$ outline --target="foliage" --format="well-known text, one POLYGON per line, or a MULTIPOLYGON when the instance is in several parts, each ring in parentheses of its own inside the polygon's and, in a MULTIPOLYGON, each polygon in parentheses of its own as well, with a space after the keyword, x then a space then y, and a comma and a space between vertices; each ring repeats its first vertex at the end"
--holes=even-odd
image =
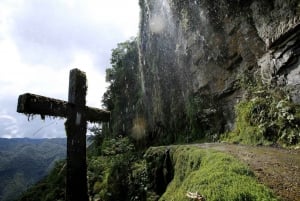
MULTIPOLYGON (((143 169, 144 163, 140 162, 137 162, 137 155, 134 151, 134 147, 128 137, 118 137, 116 138, 105 138, 101 144, 101 152, 94 152, 88 153, 88 173, 87 171, 88 178, 89 194, 92 198, 96 199, 116 201, 121 200, 135 200, 133 198, 140 196, 142 189, 138 190, 141 182, 144 182, 143 177, 139 177, 143 174, 143 169)), ((66 163, 63 161, 56 164, 55 168, 51 171, 49 175, 39 182, 20 197, 19 201, 41 201, 64 200, 65 196, 66 163)))
POLYGON ((129 176, 130 186, 129 191, 130 193, 129 194, 130 200, 135 201, 147 200, 146 199, 147 195, 148 177, 146 166, 146 161, 142 159, 140 159, 131 164, 131 173, 129 176))
MULTIPOLYGON (((168 200, 189 200, 186 196, 186 191, 197 192, 205 196, 208 201, 213 200, 242 200, 276 200, 269 190, 262 185, 258 184, 252 172, 244 165, 231 156, 218 152, 210 150, 204 150, 197 147, 185 146, 152 147, 147 150, 143 158, 134 150, 134 146, 127 137, 120 137, 111 139, 105 138, 101 146, 103 151, 97 155, 91 155, 88 159, 88 176, 89 194, 91 198, 95 200, 118 201, 145 201, 168 200)), ((63 200, 65 195, 65 178, 66 170, 64 161, 58 163, 48 176, 24 194, 19 201, 34 201, 63 200)))
POLYGON ((219 138, 218 134, 222 132, 223 116, 217 102, 213 96, 204 94, 194 93, 189 99, 187 106, 187 114, 189 129, 188 127, 189 136, 189 141, 193 141, 201 139, 208 141, 215 141, 219 138))
POLYGON ((134 146, 133 145, 130 141, 128 137, 122 138, 124 137, 120 137, 118 138, 108 139, 104 141, 102 145, 101 144, 102 150, 101 148, 102 155, 107 156, 113 156, 115 155, 129 153, 134 150, 134 146))
POLYGON ((248 144, 268 144, 277 143, 284 146, 294 145, 300 142, 300 106, 292 102, 289 97, 284 91, 277 89, 268 89, 261 87, 254 90, 248 94, 248 98, 242 101, 236 105, 236 127, 234 131, 228 134, 227 139, 233 142, 240 142, 248 144))
POLYGON ((4 176, 3 180, 0 182, 3 182, 3 188, 2 192, 3 196, 0 197, 0 200, 7 201, 11 201, 15 200, 18 195, 19 195, 27 189, 27 185, 28 181, 27 182, 23 173, 18 172, 13 175, 13 178, 12 178, 8 176, 4 176))
POLYGON ((140 158, 136 152, 134 147, 128 137, 119 137, 115 138, 105 138, 101 146, 101 151, 99 155, 95 155, 90 158, 88 162, 88 173, 90 190, 89 194, 95 199, 108 200, 112 200, 116 201, 121 200, 142 200, 145 195, 146 178, 145 173, 145 162, 137 160, 140 158))
MULTIPOLYGON (((240 163, 233 157, 220 152, 209 150, 204 150, 197 147, 185 146, 169 146, 172 163, 174 167, 174 173, 172 181, 169 183, 165 192, 160 198, 161 201, 166 200, 190 200, 186 196, 186 192, 197 192, 204 196, 207 201, 217 201, 221 200, 225 201, 260 200, 277 200, 267 188, 257 182, 253 174, 246 165, 240 163)), ((160 147, 156 148, 150 148, 147 152, 147 156, 156 155, 159 153, 165 153, 166 147, 160 147)))
POLYGON ((65 181, 66 169, 66 165, 65 161, 59 161, 61 162, 57 162, 55 166, 49 175, 32 187, 21 196, 18 200, 21 201, 51 201, 55 200, 59 201, 63 201, 65 197, 65 181))
POLYGON ((66 145, 66 139, 29 139, 25 138, 23 139, 0 139, 0 200, 5 201, 10 201, 15 200, 18 196, 32 185, 41 179, 48 174, 50 170, 54 167, 55 161, 59 160, 65 157, 66 145))
POLYGON ((88 154, 88 157, 93 157, 91 156, 100 154, 101 150, 101 146, 106 136, 104 136, 105 131, 104 133, 103 131, 108 123, 102 123, 102 125, 95 125, 90 128, 89 129, 90 132, 94 134, 90 136, 89 139, 91 143, 89 146, 87 154, 88 154))
POLYGON ((139 99, 139 82, 138 59, 138 51, 136 38, 122 43, 118 44, 118 47, 112 50, 111 63, 112 67, 106 70, 106 81, 110 83, 110 85, 105 93, 103 97, 103 106, 111 112, 111 120, 108 132, 114 136, 122 135, 127 136, 129 135, 133 126, 133 120, 138 113, 139 99))

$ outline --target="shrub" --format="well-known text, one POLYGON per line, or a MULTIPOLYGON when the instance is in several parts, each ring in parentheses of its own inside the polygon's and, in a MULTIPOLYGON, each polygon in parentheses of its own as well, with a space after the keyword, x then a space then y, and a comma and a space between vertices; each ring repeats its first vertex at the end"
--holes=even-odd
POLYGON ((277 143, 284 146, 289 146, 298 144, 300 141, 300 106, 292 102, 287 94, 280 90, 270 90, 264 89, 259 91, 255 91, 251 93, 249 98, 242 101, 236 105, 236 127, 227 137, 228 141, 250 144, 268 144, 277 143))

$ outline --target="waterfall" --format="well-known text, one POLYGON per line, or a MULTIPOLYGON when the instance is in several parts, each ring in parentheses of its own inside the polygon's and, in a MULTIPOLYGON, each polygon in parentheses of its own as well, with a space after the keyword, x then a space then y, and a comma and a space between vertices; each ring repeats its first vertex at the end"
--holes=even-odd
MULTIPOLYGON (((169 36, 173 36, 175 32, 175 25, 173 17, 173 14, 170 5, 169 0, 160 0, 156 1, 148 0, 144 0, 144 15, 147 19, 141 21, 141 29, 149 30, 153 34, 166 34, 166 32, 169 36)), ((143 58, 142 54, 143 50, 141 50, 141 44, 139 44, 139 65, 140 77, 140 81, 142 92, 144 95, 145 93, 145 82, 143 66, 147 65, 146 64, 145 58, 143 58)), ((141 37, 143 37, 142 32, 140 36, 141 37)))
POLYGON ((159 34, 163 32, 173 33, 175 31, 174 28, 175 27, 174 24, 173 15, 170 7, 169 0, 161 0, 159 1, 155 1, 152 6, 153 6, 153 9, 150 16, 149 25, 150 31, 153 33, 159 34))

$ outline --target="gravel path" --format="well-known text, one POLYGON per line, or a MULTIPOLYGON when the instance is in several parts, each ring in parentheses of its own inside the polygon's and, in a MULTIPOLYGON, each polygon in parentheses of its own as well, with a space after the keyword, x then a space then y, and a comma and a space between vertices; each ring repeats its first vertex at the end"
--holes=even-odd
POLYGON ((289 201, 300 201, 300 150, 290 150, 278 148, 257 146, 259 147, 241 145, 237 145, 220 143, 206 143, 204 144, 198 144, 196 145, 202 148, 209 148, 229 153, 248 164, 259 180, 259 181, 263 183, 272 189, 274 193, 282 198, 282 200, 289 201))

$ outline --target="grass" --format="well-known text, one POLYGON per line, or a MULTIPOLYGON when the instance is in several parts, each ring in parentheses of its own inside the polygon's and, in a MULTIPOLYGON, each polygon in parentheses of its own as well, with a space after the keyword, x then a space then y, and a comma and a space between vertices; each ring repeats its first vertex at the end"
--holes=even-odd
POLYGON ((243 164, 233 157, 223 153, 211 150, 204 150, 196 147, 186 146, 173 146, 170 151, 174 168, 174 177, 168 186, 165 193, 161 196, 160 201, 181 201, 190 200, 186 195, 187 192, 197 192, 205 197, 206 201, 252 201, 256 200, 263 201, 275 201, 277 199, 268 188, 259 183, 247 166, 243 164))
MULTIPOLYGON (((274 201, 278 200, 269 189, 258 182, 253 173, 247 166, 230 155, 212 150, 208 149, 202 149, 194 145, 175 145, 173 146, 151 147, 146 151, 144 160, 139 159, 130 164, 129 159, 125 153, 121 153, 116 155, 96 156, 89 160, 89 169, 88 174, 89 178, 90 194, 95 199, 107 200, 156 201, 186 201, 190 200, 186 195, 187 192, 197 192, 205 197, 206 201, 274 201), (167 177, 171 172, 171 178, 167 177), (162 183, 163 180, 169 181, 162 183)), ((47 178, 29 191, 21 200, 25 201, 30 200, 56 200, 63 199, 64 195, 65 168, 63 168, 64 163, 60 163, 47 178)))

